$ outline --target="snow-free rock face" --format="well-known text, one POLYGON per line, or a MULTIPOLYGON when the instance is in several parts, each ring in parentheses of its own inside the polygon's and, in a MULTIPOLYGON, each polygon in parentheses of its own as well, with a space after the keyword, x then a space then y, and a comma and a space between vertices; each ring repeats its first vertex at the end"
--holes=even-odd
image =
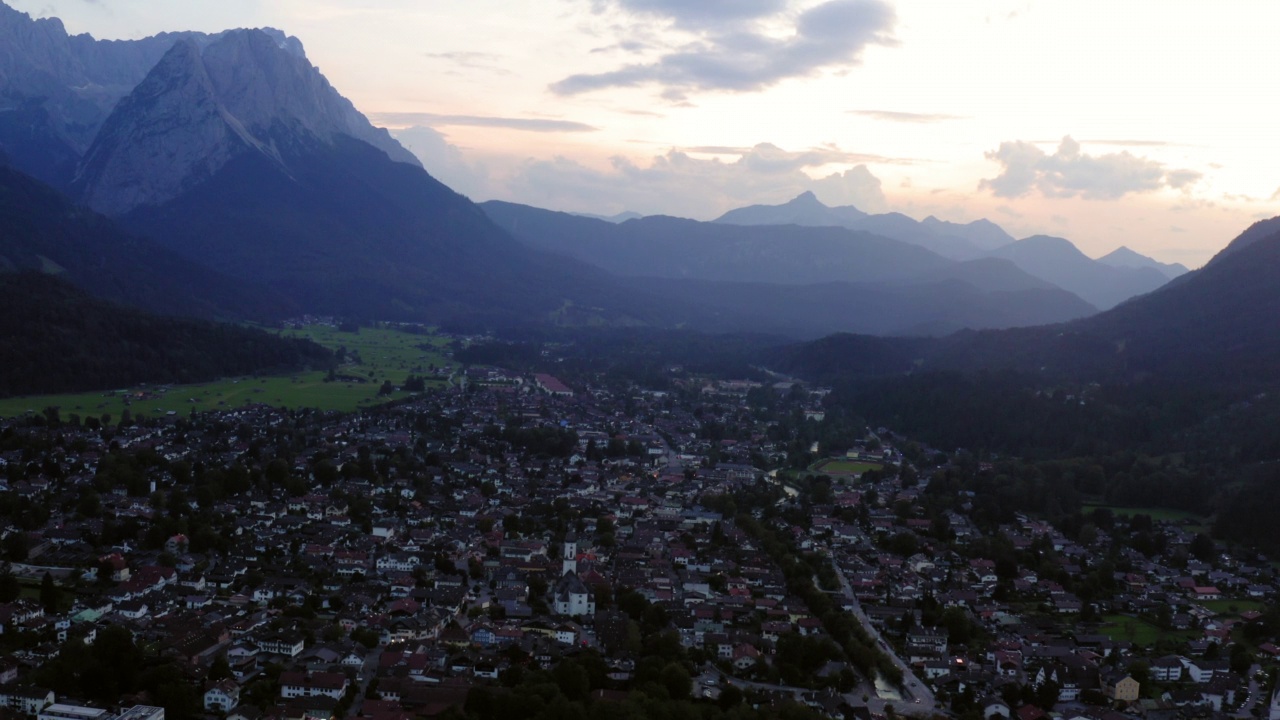
POLYGON ((83 201, 99 212, 119 216, 141 206, 165 203, 207 179, 233 159, 245 153, 261 153, 288 171, 289 156, 301 148, 332 144, 336 136, 345 135, 371 144, 393 160, 421 167, 417 160, 385 131, 374 127, 308 62, 298 40, 262 30, 232 30, 213 37, 206 44, 190 38, 180 39, 134 90, 117 105, 86 154, 74 186, 83 201))
POLYGON ((131 91, 174 43, 184 38, 208 38, 200 33, 165 33, 139 40, 121 41, 97 40, 86 34, 70 36, 58 18, 35 19, 0 2, 0 113, 35 102, 47 109, 53 132, 66 136, 67 141, 81 153, 87 148, 98 128, 117 101, 131 91))

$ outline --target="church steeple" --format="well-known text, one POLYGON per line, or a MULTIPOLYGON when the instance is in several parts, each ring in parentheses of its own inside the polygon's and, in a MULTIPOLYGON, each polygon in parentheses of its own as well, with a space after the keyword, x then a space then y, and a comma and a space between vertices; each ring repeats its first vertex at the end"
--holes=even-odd
POLYGON ((571 530, 564 539, 562 550, 562 568, 561 575, 562 577, 570 572, 577 573, 577 559, 578 551, 576 533, 571 530))

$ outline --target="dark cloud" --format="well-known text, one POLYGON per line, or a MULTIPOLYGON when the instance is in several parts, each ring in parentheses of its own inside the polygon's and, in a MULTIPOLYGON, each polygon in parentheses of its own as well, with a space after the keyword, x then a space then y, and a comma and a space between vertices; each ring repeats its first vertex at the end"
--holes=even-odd
POLYGON ((965 119, 964 116, 960 116, 945 114, 929 114, 882 110, 854 110, 849 113, 879 120, 907 123, 933 123, 954 120, 965 119))
POLYGON ((596 127, 578 122, 554 119, 534 118, 520 118, 419 113, 384 112, 370 114, 370 118, 377 123, 402 126, 413 125, 424 125, 436 127, 453 126, 465 126, 488 127, 537 132, 589 132, 598 131, 596 127))
POLYGON ((980 187, 1000 197, 1021 197, 1035 190, 1048 197, 1083 197, 1087 199, 1114 200, 1130 193, 1150 192, 1164 188, 1183 188, 1199 180, 1202 174, 1188 169, 1167 168, 1164 164, 1126 152, 1092 155, 1081 152, 1079 143, 1066 136, 1053 154, 1049 155, 1032 143, 1024 141, 1005 142, 996 150, 986 154, 987 158, 1000 164, 1003 169, 997 177, 981 181, 980 187))
MULTIPOLYGON (((699 90, 756 91, 789 78, 810 76, 824 69, 847 67, 858 63, 864 49, 871 44, 892 44, 890 33, 896 21, 893 9, 881 0, 831 0, 801 13, 794 21, 794 34, 783 37, 765 33, 751 27, 715 25, 716 29, 698 33, 697 40, 650 63, 630 64, 609 72, 572 75, 550 86, 556 94, 571 95, 609 88, 657 85, 663 89, 663 98, 677 102, 683 100, 687 92, 699 90)), ((627 0, 618 4, 634 11, 642 6, 686 26, 711 11, 700 2, 679 2, 675 0, 627 0)), ((712 8, 720 8, 728 19, 755 20, 779 12, 784 3, 746 0, 746 8, 735 13, 722 8, 738 4, 732 0, 705 3, 712 8)))

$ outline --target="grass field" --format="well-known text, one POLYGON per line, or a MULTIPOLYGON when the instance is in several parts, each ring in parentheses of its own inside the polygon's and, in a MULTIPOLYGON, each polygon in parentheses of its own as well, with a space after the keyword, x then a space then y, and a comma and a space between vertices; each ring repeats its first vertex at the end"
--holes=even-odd
POLYGON ((1182 642, 1199 637, 1200 633, 1191 630, 1183 631, 1166 631, 1142 619, 1124 615, 1106 615, 1099 632, 1117 641, 1129 641, 1138 645, 1149 646, 1161 640, 1167 640, 1175 642, 1182 642))
POLYGON ((1200 601, 1196 603, 1220 615, 1234 616, 1244 612, 1253 611, 1265 611, 1267 603, 1258 600, 1236 599, 1224 599, 1222 600, 1200 601))
POLYGON ((359 333, 344 333, 327 326, 313 326, 295 331, 284 331, 286 335, 308 338, 330 349, 344 347, 358 358, 358 362, 348 362, 336 371, 345 379, 326 383, 326 373, 321 371, 255 378, 230 378, 203 384, 166 386, 145 386, 115 391, 0 399, 0 417, 13 417, 30 411, 39 412, 48 407, 58 407, 64 419, 73 413, 85 417, 107 414, 117 420, 126 408, 134 415, 158 416, 172 412, 182 415, 195 411, 233 408, 240 405, 261 403, 282 407, 310 407, 326 410, 349 411, 404 397, 400 391, 380 398, 377 391, 385 379, 398 386, 410 374, 426 375, 431 365, 446 367, 450 364, 440 351, 446 340, 439 337, 406 333, 395 330, 362 328, 359 333))
POLYGON ((858 461, 835 459, 825 459, 814 464, 810 469, 814 473, 833 475, 858 475, 869 470, 878 470, 882 468, 883 464, 858 461))

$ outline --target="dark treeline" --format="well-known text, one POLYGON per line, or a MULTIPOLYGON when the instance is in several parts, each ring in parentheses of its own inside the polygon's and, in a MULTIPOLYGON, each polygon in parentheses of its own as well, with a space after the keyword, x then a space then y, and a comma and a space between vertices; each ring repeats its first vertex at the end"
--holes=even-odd
POLYGON ((645 328, 528 328, 503 332, 502 340, 476 344, 455 352, 455 359, 466 364, 492 364, 525 371, 545 369, 544 350, 553 351, 557 359, 555 367, 568 374, 607 373, 612 379, 635 382, 651 389, 665 389, 669 383, 669 368, 679 366, 689 371, 728 378, 767 379, 757 365, 767 349, 783 344, 783 340, 774 336, 741 334, 715 335, 692 331, 645 328))
POLYGON ((110 389, 142 383, 190 383, 230 376, 328 366, 332 361, 331 353, 310 341, 284 339, 259 330, 198 320, 153 315, 96 300, 52 277, 31 273, 0 275, 0 364, 6 369, 0 376, 0 396, 110 389))

